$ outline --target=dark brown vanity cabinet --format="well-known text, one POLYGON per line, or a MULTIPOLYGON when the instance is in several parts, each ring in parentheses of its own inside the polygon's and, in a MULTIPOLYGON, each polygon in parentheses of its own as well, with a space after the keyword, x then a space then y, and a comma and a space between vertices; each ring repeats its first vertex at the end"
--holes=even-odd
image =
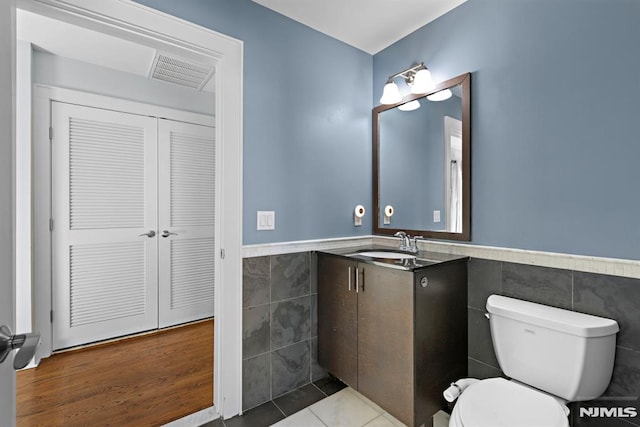
POLYGON ((328 371, 373 401, 408 426, 431 426, 433 414, 443 407, 442 392, 452 382, 467 375, 466 258, 438 264, 412 271, 406 271, 358 261, 351 258, 323 253, 318 253, 318 361, 328 371))
POLYGON ((317 259, 318 265, 318 360, 320 365, 324 367, 335 376, 354 389, 358 389, 357 362, 357 295, 355 291, 355 277, 357 262, 348 258, 319 254, 317 259))

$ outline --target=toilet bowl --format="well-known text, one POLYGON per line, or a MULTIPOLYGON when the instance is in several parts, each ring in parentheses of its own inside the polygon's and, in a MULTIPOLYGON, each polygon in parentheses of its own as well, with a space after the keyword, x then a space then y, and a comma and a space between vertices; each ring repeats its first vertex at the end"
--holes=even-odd
POLYGON ((458 399, 450 418, 449 427, 568 427, 568 409, 553 397, 547 394, 502 378, 489 378, 470 385, 458 399))

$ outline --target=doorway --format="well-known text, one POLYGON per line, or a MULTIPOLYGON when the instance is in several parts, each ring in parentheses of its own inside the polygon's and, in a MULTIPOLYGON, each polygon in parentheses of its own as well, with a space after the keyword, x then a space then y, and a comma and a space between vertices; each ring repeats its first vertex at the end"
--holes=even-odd
MULTIPOLYGON (((85 92, 42 86, 46 82, 109 92, 104 76, 108 77, 129 88, 133 100, 150 85, 145 79, 132 80, 126 73, 56 55, 56 46, 46 44, 51 35, 41 33, 41 29, 49 29, 51 33, 64 32, 67 37, 91 39, 92 33, 74 34, 76 27, 66 25, 61 30, 54 23, 26 12, 18 12, 18 35, 30 35, 19 26, 29 24, 38 31, 31 40, 26 37, 19 42, 34 42, 34 49, 48 50, 34 52, 32 62, 35 108, 33 127, 36 131, 34 147, 48 147, 49 159, 40 159, 43 150, 35 150, 35 162, 51 164, 51 179, 36 179, 36 188, 50 187, 50 195, 35 190, 34 201, 50 197, 51 282, 34 288, 35 296, 51 295, 51 306, 35 306, 35 314, 43 318, 49 310, 50 334, 42 324, 38 330, 52 338, 41 345, 40 357, 49 357, 52 352, 213 316, 214 265, 219 262, 214 255, 216 148, 214 137, 214 119, 210 116, 85 92), (52 70, 61 69, 75 78, 64 80, 52 70), (76 68, 94 78, 73 73, 76 68), (185 212, 185 204, 196 204, 185 212), (48 130, 48 138, 40 138, 48 130)), ((179 94, 196 105, 200 94, 189 88, 180 92, 169 81, 152 85, 158 103, 174 104, 173 96, 179 94)), ((35 370, 39 382, 51 374, 52 366, 46 358, 35 370)), ((123 389, 128 372, 116 370, 117 375, 106 379, 116 388, 123 389)), ((118 398, 126 407, 135 403, 128 394, 118 398)), ((87 362, 95 370, 105 371, 94 358, 87 362)), ((200 363, 213 372, 212 357, 200 363)), ((47 390, 55 395, 61 392, 55 383, 47 390)), ((135 366, 128 353, 122 358, 135 366)), ((21 313, 23 305, 17 303, 17 312, 21 313)), ((103 51, 112 49, 106 41, 103 51)), ((18 380, 17 390, 25 389, 18 380)), ((72 357, 67 353, 55 359, 72 357)), ((192 406, 194 412, 203 408, 192 406)), ((75 54, 83 49, 78 45, 75 54)))
MULTIPOLYGON (((240 42, 136 4, 124 1, 111 3, 97 2, 89 6, 81 0, 74 0, 62 2, 55 0, 18 0, 18 8, 65 22, 81 25, 113 35, 117 35, 139 43, 143 42, 167 50, 177 51, 187 56, 195 54, 206 55, 216 61, 216 74, 213 79, 216 88, 225 88, 215 100, 217 111, 225 111, 224 117, 216 118, 216 137, 224 146, 224 163, 232 166, 225 169, 221 177, 222 217, 228 221, 223 228, 218 225, 215 230, 221 241, 216 244, 215 254, 224 253, 225 258, 216 274, 219 288, 215 291, 220 297, 216 299, 215 370, 215 401, 222 403, 216 408, 225 418, 235 415, 240 411, 241 357, 241 340, 239 318, 241 303, 240 285, 241 277, 241 231, 239 221, 241 217, 241 102, 242 46, 240 42)), ((42 329, 45 345, 51 345, 51 337, 47 335, 46 328, 51 324, 41 309, 51 303, 51 295, 37 290, 46 288, 48 272, 51 266, 42 255, 50 244, 47 220, 43 221, 49 210, 50 200, 35 199, 32 208, 34 220, 34 292, 32 296, 32 329, 42 329)), ((48 164, 33 164, 33 187, 36 192, 51 170, 48 164)), ((36 130, 33 137, 34 142, 41 136, 36 130)), ((34 150, 44 149, 34 144, 34 150)))

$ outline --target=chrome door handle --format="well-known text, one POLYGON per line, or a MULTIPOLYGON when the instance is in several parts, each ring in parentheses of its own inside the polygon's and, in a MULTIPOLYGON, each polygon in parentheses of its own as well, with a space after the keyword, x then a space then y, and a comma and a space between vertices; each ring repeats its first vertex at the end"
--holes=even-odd
POLYGON ((18 370, 25 367, 33 357, 40 342, 40 333, 32 333, 13 335, 10 328, 6 325, 0 326, 0 363, 4 362, 4 361, 10 352, 15 349, 19 349, 14 359, 14 369, 18 370))
POLYGON ((154 230, 150 230, 148 233, 144 233, 139 235, 139 237, 143 236, 147 236, 147 237, 151 238, 155 237, 156 233, 154 230))
POLYGON ((169 237, 171 235, 178 235, 178 233, 171 232, 167 230, 163 230, 163 234, 161 236, 164 238, 169 237))

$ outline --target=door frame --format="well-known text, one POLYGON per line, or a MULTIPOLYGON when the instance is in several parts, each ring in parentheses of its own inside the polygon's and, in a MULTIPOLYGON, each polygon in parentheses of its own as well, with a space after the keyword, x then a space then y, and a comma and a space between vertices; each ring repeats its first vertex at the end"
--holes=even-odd
MULTIPOLYGON (((16 61, 15 0, 0 0, 0 53, 4 59, 0 64, 0 254, 0 325, 6 325, 15 331, 15 238, 16 224, 15 217, 16 207, 15 188, 16 110, 16 61)), ((15 372, 12 365, 13 355, 10 355, 0 366, 0 416, 4 425, 13 426, 15 422, 15 372)))
MULTIPOLYGON (((214 401, 218 412, 227 419, 241 412, 242 394, 242 258, 241 253, 242 245, 242 118, 243 42, 128 0, 115 0, 107 2, 97 2, 93 0, 17 0, 17 8, 149 46, 186 57, 196 54, 206 56, 216 61, 215 86, 215 138, 220 148, 220 209, 216 226, 216 253, 220 254, 219 269, 216 273, 214 364, 214 401)), ((51 289, 51 259, 35 253, 35 288, 40 289, 45 286, 51 289)), ((51 252, 51 238, 48 217, 43 224, 42 217, 34 226, 35 235, 34 248, 51 252)), ((50 178, 50 164, 43 164, 41 155, 34 163, 34 171, 50 178)), ((35 198, 33 208, 36 215, 50 212, 50 203, 35 198)), ((51 294, 35 295, 36 307, 50 301, 51 294)), ((36 325, 50 323, 50 319, 38 317, 36 309, 36 325)), ((43 140, 42 130, 35 128, 34 141, 43 140)), ((15 76, 12 83, 15 89, 15 76)))
POLYGON ((458 232, 456 231, 452 231, 452 227, 450 215, 450 208, 451 194, 450 187, 451 183, 450 164, 452 160, 451 151, 451 140, 452 136, 459 136, 462 140, 462 121, 445 114, 443 123, 444 135, 444 163, 443 167, 445 195, 444 205, 445 217, 445 223, 446 231, 451 232, 458 232))

